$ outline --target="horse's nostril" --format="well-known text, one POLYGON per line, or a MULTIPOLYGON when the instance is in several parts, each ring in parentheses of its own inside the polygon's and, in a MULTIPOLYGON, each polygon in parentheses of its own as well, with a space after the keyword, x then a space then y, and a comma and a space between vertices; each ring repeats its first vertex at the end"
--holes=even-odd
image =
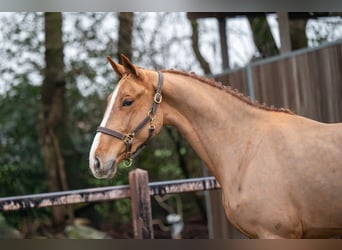
POLYGON ((101 164, 98 158, 96 156, 94 163, 94 169, 97 173, 100 169, 101 167, 101 164))
POLYGON ((101 161, 100 158, 96 157, 95 157, 93 162, 92 171, 95 177, 100 178, 110 178, 115 171, 116 165, 115 167, 116 162, 115 160, 101 161))

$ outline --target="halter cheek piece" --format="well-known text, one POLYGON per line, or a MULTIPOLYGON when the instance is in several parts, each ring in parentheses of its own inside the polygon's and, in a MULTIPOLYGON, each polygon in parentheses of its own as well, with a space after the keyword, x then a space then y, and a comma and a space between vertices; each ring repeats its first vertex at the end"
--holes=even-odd
POLYGON ((156 92, 154 96, 151 110, 148 113, 144 120, 141 121, 138 125, 132 132, 127 134, 123 134, 117 131, 109 129, 105 127, 98 127, 96 132, 100 132, 114 137, 118 139, 123 141, 126 145, 126 155, 123 163, 125 167, 129 167, 133 164, 133 159, 144 149, 152 137, 154 133, 155 129, 155 125, 153 123, 154 118, 156 114, 158 106, 162 100, 162 95, 161 95, 163 84, 163 77, 162 73, 158 71, 158 84, 156 92), (132 149, 133 142, 137 133, 145 127, 149 122, 149 135, 145 142, 140 145, 134 153, 131 151, 132 149))

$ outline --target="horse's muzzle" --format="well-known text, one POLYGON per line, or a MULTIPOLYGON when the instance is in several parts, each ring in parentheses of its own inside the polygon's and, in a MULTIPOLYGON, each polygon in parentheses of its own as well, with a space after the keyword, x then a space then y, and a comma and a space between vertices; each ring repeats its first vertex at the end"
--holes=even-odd
POLYGON ((116 161, 114 160, 109 160, 105 162, 101 162, 101 161, 97 156, 94 161, 92 171, 94 176, 97 178, 102 179, 107 178, 111 178, 115 175, 116 171, 116 161))

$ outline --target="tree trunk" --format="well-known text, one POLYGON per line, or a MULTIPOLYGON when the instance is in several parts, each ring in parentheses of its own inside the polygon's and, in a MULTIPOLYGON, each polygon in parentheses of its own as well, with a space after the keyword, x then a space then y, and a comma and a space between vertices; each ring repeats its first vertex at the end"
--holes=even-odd
POLYGON ((256 47, 260 53, 262 58, 264 58, 272 56, 279 54, 279 50, 277 47, 267 20, 266 15, 265 16, 257 17, 253 17, 247 16, 248 19, 253 33, 253 39, 256 46, 256 47))
MULTIPOLYGON (((62 13, 45 13, 45 59, 46 65, 45 69, 41 95, 42 95, 42 111, 39 116, 40 135, 42 143, 44 162, 47 169, 48 177, 48 190, 52 192, 68 189, 64 166, 64 160, 61 153, 59 133, 62 129, 64 99, 65 85, 64 71, 63 54, 62 29, 62 13)), ((72 212, 64 207, 53 207, 52 210, 54 224, 58 225, 63 223, 67 217, 72 217, 72 212)))
POLYGON ((290 35, 292 50, 294 50, 307 47, 308 43, 308 41, 306 35, 306 29, 307 19, 292 19, 294 20, 290 20, 290 35))
POLYGON ((132 59, 132 33, 134 22, 134 13, 132 12, 120 12, 119 15, 119 28, 118 49, 118 61, 120 61, 120 54, 122 54, 126 55, 129 59, 132 59))
POLYGON ((221 54, 222 60, 222 70, 230 69, 229 68, 229 55, 227 43, 226 24, 226 18, 218 18, 219 29, 220 39, 221 54))
POLYGON ((198 24, 196 19, 192 20, 189 21, 191 21, 192 31, 192 47, 196 57, 201 67, 206 75, 211 74, 211 70, 209 64, 202 55, 199 48, 199 39, 198 28, 198 24))

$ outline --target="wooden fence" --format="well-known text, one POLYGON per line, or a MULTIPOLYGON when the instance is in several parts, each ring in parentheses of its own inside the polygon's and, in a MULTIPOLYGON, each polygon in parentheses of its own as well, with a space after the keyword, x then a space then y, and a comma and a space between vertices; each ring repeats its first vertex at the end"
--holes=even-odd
POLYGON ((324 122, 342 122, 342 40, 338 40, 315 48, 308 48, 299 50, 282 55, 251 63, 246 67, 235 70, 227 71, 213 77, 224 84, 233 86, 243 93, 260 102, 277 107, 283 107, 288 108, 300 115, 316 120, 324 122))
POLYGON ((93 202, 114 200, 127 198, 131 198, 132 215, 134 234, 134 239, 153 239, 152 214, 150 196, 199 191, 204 191, 209 190, 220 189, 219 185, 214 177, 207 177, 169 181, 153 182, 149 183, 148 174, 146 170, 136 169, 129 172, 129 185, 105 187, 67 191, 19 196, 0 198, 0 211, 11 211, 23 209, 31 209, 35 208, 74 204, 88 202, 93 202))

